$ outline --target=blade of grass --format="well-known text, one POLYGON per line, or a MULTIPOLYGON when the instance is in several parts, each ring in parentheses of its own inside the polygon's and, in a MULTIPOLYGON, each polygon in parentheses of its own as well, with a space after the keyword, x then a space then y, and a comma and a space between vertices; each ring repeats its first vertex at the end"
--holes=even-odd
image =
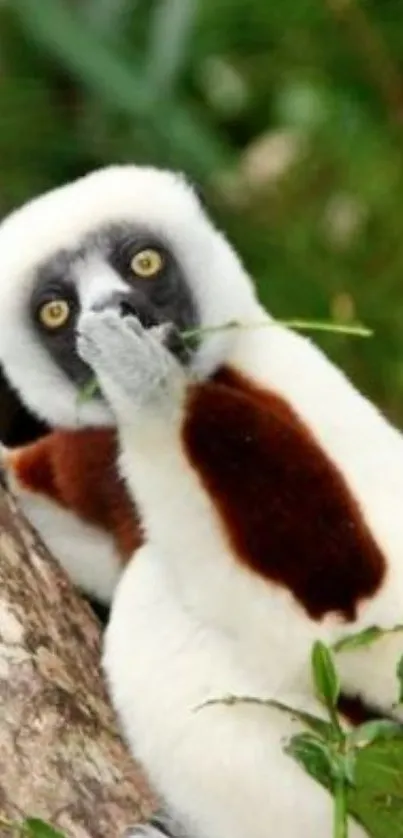
POLYGON ((258 322, 245 323, 233 321, 215 326, 210 326, 188 330, 181 333, 181 337, 186 340, 200 335, 228 330, 237 329, 241 330, 266 328, 278 325, 297 330, 329 332, 354 336, 365 337, 370 337, 373 333, 370 329, 360 324, 352 324, 348 325, 317 321, 295 320, 297 319, 285 320, 280 319, 278 320, 266 320, 258 322))

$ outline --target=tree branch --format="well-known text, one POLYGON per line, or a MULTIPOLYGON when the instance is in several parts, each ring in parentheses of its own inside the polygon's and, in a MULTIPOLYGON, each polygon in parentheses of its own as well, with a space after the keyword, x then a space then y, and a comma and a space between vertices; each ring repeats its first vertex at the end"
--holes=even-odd
MULTIPOLYGON (((46 820, 72 838, 118 838, 129 825, 149 817, 155 803, 138 767, 134 765, 117 732, 113 713, 108 702, 100 670, 100 628, 89 607, 73 589, 67 578, 20 514, 13 499, 0 488, 0 815, 13 821, 35 816, 46 820)), ((9 837, 6 827, 0 827, 0 835, 9 837)))

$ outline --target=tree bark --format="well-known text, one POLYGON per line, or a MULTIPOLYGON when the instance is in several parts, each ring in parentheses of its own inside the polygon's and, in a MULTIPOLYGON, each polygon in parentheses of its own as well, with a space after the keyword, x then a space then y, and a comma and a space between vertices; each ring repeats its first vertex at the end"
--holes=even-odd
POLYGON ((117 732, 113 711, 109 705, 100 668, 100 642, 101 628, 86 602, 80 598, 61 569, 20 514, 13 499, 0 488, 0 837, 11 838, 7 820, 20 821, 26 817, 37 817, 45 820, 71 838, 120 838, 128 826, 149 817, 154 805, 154 800, 140 771, 130 757, 117 732))

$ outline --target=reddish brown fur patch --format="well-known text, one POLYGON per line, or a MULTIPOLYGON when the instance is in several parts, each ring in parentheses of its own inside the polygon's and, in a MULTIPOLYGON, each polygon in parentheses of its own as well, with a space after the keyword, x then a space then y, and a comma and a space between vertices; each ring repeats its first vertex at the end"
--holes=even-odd
POLYGON ((375 594, 382 582, 385 572, 385 562, 342 476, 286 401, 278 395, 259 387, 233 370, 223 368, 213 381, 194 387, 189 397, 183 432, 184 446, 190 461, 199 474, 223 521, 231 544, 241 561, 263 577, 290 590, 312 618, 320 619, 330 612, 338 612, 349 620, 354 619, 359 601, 375 594))
POLYGON ((115 435, 112 429, 87 429, 78 431, 53 431, 37 442, 11 452, 8 459, 19 483, 28 490, 48 497, 88 522, 104 529, 114 536, 119 551, 124 559, 128 559, 136 548, 140 546, 142 539, 138 520, 132 503, 118 474, 116 463, 117 449, 115 435))

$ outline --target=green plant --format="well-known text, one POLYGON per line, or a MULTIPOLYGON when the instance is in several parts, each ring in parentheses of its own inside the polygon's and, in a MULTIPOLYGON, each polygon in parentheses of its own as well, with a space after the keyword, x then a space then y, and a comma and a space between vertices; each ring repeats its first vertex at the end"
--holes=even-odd
MULTIPOLYGON (((334 798, 334 815, 333 838, 348 838, 348 814, 353 815, 366 829, 370 838, 403 838, 403 725, 387 719, 377 719, 360 725, 349 731, 345 730, 340 721, 337 708, 340 691, 340 684, 332 650, 320 641, 314 644, 311 659, 313 685, 319 699, 326 707, 329 717, 329 722, 277 701, 230 695, 223 698, 211 700, 195 709, 199 710, 217 703, 233 706, 244 703, 256 704, 287 713, 300 721, 307 730, 292 737, 285 747, 286 752, 315 780, 327 788, 334 798)), ((349 650, 375 641, 388 632, 374 627, 349 638, 349 650)), ((403 657, 397 668, 397 693, 400 699, 403 693, 403 657)), ((389 631, 401 630, 400 626, 389 631)))
POLYGON ((64 833, 56 829, 44 820, 37 818, 26 818, 20 821, 8 819, 0 814, 0 825, 3 829, 8 831, 14 836, 18 836, 18 838, 66 838, 64 833))

